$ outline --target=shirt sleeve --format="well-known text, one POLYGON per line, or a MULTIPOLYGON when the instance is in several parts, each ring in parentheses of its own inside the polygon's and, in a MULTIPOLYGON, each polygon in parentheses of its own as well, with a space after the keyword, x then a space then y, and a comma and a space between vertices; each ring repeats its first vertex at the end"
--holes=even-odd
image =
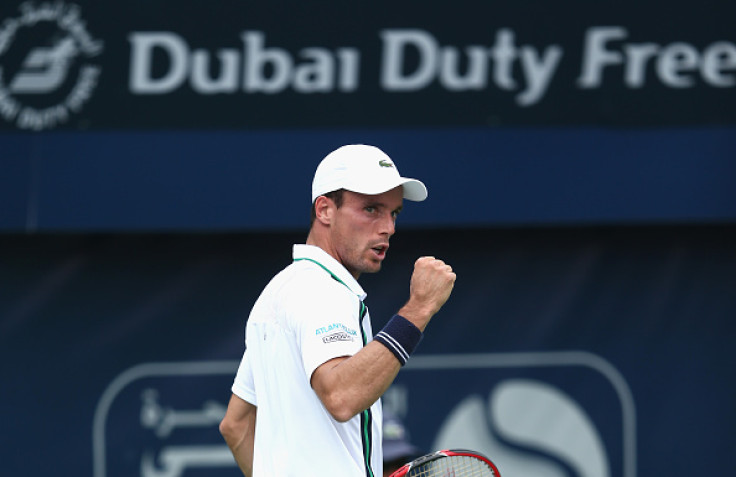
POLYGON ((313 294, 302 297, 301 303, 292 310, 296 330, 306 376, 310 378, 315 369, 324 363, 334 358, 355 355, 363 346, 361 329, 359 320, 360 308, 360 299, 342 284, 330 279, 324 285, 325 295, 317 297, 313 294))
POLYGON ((232 391, 235 395, 257 407, 257 403, 255 389, 250 363, 248 350, 246 348, 241 361, 232 387, 232 391))

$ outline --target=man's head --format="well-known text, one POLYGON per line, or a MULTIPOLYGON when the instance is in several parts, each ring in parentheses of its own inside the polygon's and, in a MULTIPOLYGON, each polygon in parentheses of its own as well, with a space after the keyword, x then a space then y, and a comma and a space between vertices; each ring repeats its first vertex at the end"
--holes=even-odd
POLYGON ((307 243, 319 246, 343 264, 356 278, 363 272, 378 272, 388 249, 389 239, 395 231, 395 220, 402 207, 403 198, 415 201, 423 201, 427 196, 426 186, 416 179, 401 177, 392 159, 375 146, 359 145, 342 146, 325 157, 316 170, 312 186, 312 225, 307 243))
POLYGON ((320 196, 330 192, 342 189, 368 195, 377 195, 399 186, 403 187, 403 198, 414 201, 423 201, 427 196, 427 190, 424 184, 416 179, 401 177, 392 159, 377 147, 368 145, 355 144, 343 146, 330 153, 321 161, 314 175, 312 186, 312 204, 320 196))

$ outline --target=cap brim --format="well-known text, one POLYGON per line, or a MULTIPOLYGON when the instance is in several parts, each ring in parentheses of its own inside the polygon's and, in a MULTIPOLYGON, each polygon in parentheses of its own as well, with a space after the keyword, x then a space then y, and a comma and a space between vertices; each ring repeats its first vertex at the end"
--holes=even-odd
POLYGON ((426 199, 428 195, 426 187, 421 181, 415 179, 407 178, 402 178, 404 182, 401 184, 403 187, 403 197, 408 200, 415 201, 422 201, 426 199))
POLYGON ((422 201, 426 199, 428 195, 426 187, 421 181, 411 178, 400 177, 397 179, 391 179, 382 183, 366 184, 362 183, 356 184, 347 184, 342 187, 346 190, 362 194, 373 195, 381 194, 400 186, 403 186, 403 198, 413 201, 422 201))

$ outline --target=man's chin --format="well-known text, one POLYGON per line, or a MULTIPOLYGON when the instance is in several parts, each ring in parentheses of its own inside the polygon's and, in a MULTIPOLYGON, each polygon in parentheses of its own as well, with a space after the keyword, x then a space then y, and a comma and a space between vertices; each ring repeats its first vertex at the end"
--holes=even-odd
POLYGON ((380 271, 381 270, 382 262, 378 261, 372 261, 366 265, 362 271, 364 273, 376 273, 380 271))

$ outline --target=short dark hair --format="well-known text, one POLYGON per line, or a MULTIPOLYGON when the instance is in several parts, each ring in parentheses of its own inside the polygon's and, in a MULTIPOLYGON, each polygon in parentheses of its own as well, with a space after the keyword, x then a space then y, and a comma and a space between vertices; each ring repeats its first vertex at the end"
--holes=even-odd
MULTIPOLYGON (((333 201, 338 209, 342 206, 343 201, 343 197, 345 189, 337 189, 339 190, 329 192, 324 194, 323 195, 333 201)), ((315 205, 313 202, 311 209, 310 227, 314 222, 316 215, 315 205)), ((315 201, 316 204, 316 198, 315 201)))

